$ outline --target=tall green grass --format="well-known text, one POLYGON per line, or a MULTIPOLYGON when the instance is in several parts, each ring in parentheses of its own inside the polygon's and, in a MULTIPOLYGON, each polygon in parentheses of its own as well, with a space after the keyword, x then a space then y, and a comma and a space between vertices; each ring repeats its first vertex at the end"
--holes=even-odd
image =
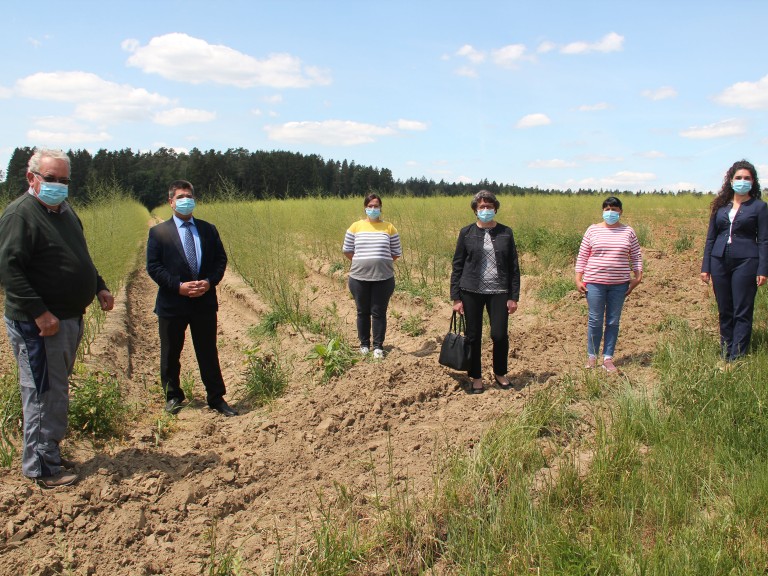
MULTIPOLYGON (((653 362, 659 379, 655 388, 635 388, 627 382, 604 386, 600 396, 594 394, 593 374, 584 374, 581 380, 568 377, 532 396, 522 413, 499 419, 468 455, 454 450, 436 472, 435 499, 423 501, 396 495, 390 508, 397 517, 379 520, 385 525, 407 525, 410 529, 385 531, 351 525, 342 513, 330 527, 325 519, 317 528, 323 533, 354 534, 355 560, 322 573, 312 559, 336 552, 319 550, 294 560, 304 573, 348 574, 354 564, 358 574, 386 562, 388 573, 426 573, 439 562, 442 574, 702 574, 763 574, 768 564, 768 385, 768 353, 760 346, 729 370, 720 370, 718 342, 709 331, 694 330, 684 321, 672 318, 658 325, 662 333, 653 362), (383 555, 381 549, 412 550, 415 542, 431 542, 414 565, 402 555, 383 555), (588 444, 581 434, 584 407, 591 407, 596 434, 588 444), (579 402, 579 414, 572 409, 579 402)), ((759 297, 757 318, 765 316, 765 296, 759 297)), ((284 567, 280 574, 297 573, 284 567)))
MULTIPOLYGON (((362 198, 338 199, 273 200, 260 202, 219 202, 199 205, 196 214, 215 223, 219 227, 233 265, 275 309, 282 311, 298 322, 305 307, 297 295, 303 285, 306 267, 327 265, 329 270, 348 269, 349 264, 341 252, 344 233, 353 221, 364 217, 362 198)), ((417 198, 384 196, 382 219, 393 222, 401 237, 404 256, 395 264, 397 288, 418 296, 445 296, 458 232, 462 227, 475 221, 470 205, 470 197, 417 198)), ((570 268, 575 260, 583 233, 589 225, 600 221, 603 197, 583 196, 499 196, 501 206, 496 220, 513 228, 519 252, 536 260, 535 270, 523 268, 523 273, 546 273, 550 270, 570 268)), ((707 228, 709 198, 691 195, 675 196, 623 196, 624 210, 622 221, 634 227, 644 248, 679 251, 694 247, 696 238, 703 240, 707 228), (680 230, 686 230, 684 239, 680 241, 680 230)))
MULTIPOLYGON (((96 267, 112 294, 116 295, 124 284, 130 272, 135 269, 143 254, 141 247, 147 235, 149 216, 147 209, 134 200, 128 198, 118 189, 102 190, 98 200, 84 207, 75 209, 83 225, 89 251, 96 267)), ((79 353, 80 360, 90 350, 90 346, 100 330, 107 316, 96 300, 86 311, 83 339, 79 353)))

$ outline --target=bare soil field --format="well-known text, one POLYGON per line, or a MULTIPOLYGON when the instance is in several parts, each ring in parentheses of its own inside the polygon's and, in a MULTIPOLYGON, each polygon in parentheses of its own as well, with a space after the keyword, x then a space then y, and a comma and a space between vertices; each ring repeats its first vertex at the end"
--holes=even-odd
MULTIPOLYGON (((248 569, 268 572, 279 552, 289 559, 295 546, 310 546, 319 506, 334 503, 337 484, 369 497, 389 479, 408 484, 413 497, 428 498, 433 490, 437 458, 453 450, 468 453, 497 417, 520 411, 530 396, 545 387, 557 386, 568 373, 579 379, 585 359, 586 301, 574 291, 553 305, 536 299, 541 279, 524 275, 519 310, 510 320, 510 376, 515 388, 506 392, 491 385, 483 395, 468 395, 466 376, 441 367, 437 361, 440 342, 448 326, 451 307, 447 297, 427 303, 397 291, 391 303, 385 360, 359 362, 341 377, 324 384, 306 353, 322 338, 282 328, 273 346, 292 374, 286 394, 265 408, 250 409, 240 400, 245 364, 243 350, 254 344, 249 331, 268 309, 231 269, 219 289, 219 351, 230 403, 241 410, 241 416, 227 419, 206 407, 189 337, 184 354, 184 368, 196 381, 193 401, 175 418, 163 418, 164 403, 158 385, 159 341, 153 307, 156 287, 141 268, 134 272, 87 359, 88 367, 113 373, 124 383, 125 397, 139 408, 125 438, 100 446, 76 435, 62 444, 64 454, 78 462, 79 484, 46 492, 21 476, 18 458, 11 469, 0 471, 0 574, 201 575, 210 555, 209 531, 214 528, 219 543, 238 548, 248 569), (427 331, 419 337, 407 336, 400 324, 409 314, 421 317, 427 331)), ((700 252, 698 247, 678 255, 645 249, 645 280, 625 304, 616 359, 622 378, 637 387, 653 387, 656 378, 651 364, 662 320, 669 315, 686 318, 696 327, 712 322, 711 295, 698 278, 700 252)), ((341 272, 329 274, 327 263, 308 263, 307 292, 318 312, 334 304, 350 342, 356 342, 354 305, 341 272)), ((587 450, 594 428, 585 413, 573 450, 587 450)), ((9 370, 13 362, 2 330, 0 369, 9 370)), ((493 379, 486 363, 486 383, 493 379)), ((561 274, 571 279, 570 268, 561 274)))

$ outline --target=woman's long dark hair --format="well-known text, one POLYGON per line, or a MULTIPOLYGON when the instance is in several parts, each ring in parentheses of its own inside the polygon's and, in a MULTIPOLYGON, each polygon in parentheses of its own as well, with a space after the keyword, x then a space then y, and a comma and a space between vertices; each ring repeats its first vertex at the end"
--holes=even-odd
POLYGON ((715 215, 718 209, 728 204, 733 199, 734 193, 731 183, 736 172, 742 169, 747 169, 750 173, 752 177, 752 187, 749 193, 750 198, 761 198, 761 190, 756 169, 753 164, 745 160, 740 160, 733 164, 726 173, 720 191, 711 204, 711 216, 715 215))

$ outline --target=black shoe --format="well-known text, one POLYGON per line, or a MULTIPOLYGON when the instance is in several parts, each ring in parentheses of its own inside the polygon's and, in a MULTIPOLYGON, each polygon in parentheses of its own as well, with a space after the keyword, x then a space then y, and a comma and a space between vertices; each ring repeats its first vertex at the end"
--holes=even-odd
POLYGON ((183 407, 182 403, 183 401, 177 398, 170 398, 166 403, 165 407, 165 411, 171 414, 175 415, 179 413, 183 407))
POLYGON ((209 405, 210 408, 217 411, 227 417, 237 416, 238 412, 234 409, 228 405, 226 401, 222 399, 215 403, 209 405))

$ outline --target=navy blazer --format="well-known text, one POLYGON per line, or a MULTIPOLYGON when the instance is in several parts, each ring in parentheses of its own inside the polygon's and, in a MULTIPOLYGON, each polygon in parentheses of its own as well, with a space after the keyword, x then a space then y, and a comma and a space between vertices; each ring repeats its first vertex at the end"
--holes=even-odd
POLYGON ((732 227, 728 215, 733 206, 732 202, 718 209, 716 213, 711 217, 705 245, 701 272, 710 273, 710 257, 716 257, 720 258, 724 257, 730 229, 731 241, 729 256, 733 258, 758 258, 757 276, 768 276, 768 205, 760 199, 752 198, 741 205, 733 220, 732 227))
POLYGON ((146 268, 149 275, 159 286, 154 312, 161 317, 183 316, 219 310, 215 288, 223 278, 227 263, 227 256, 217 230, 213 224, 194 218, 201 245, 201 257, 199 279, 208 279, 211 289, 200 297, 192 298, 178 294, 180 283, 193 280, 175 222, 172 218, 151 228, 149 234, 147 245, 147 261, 146 268))

